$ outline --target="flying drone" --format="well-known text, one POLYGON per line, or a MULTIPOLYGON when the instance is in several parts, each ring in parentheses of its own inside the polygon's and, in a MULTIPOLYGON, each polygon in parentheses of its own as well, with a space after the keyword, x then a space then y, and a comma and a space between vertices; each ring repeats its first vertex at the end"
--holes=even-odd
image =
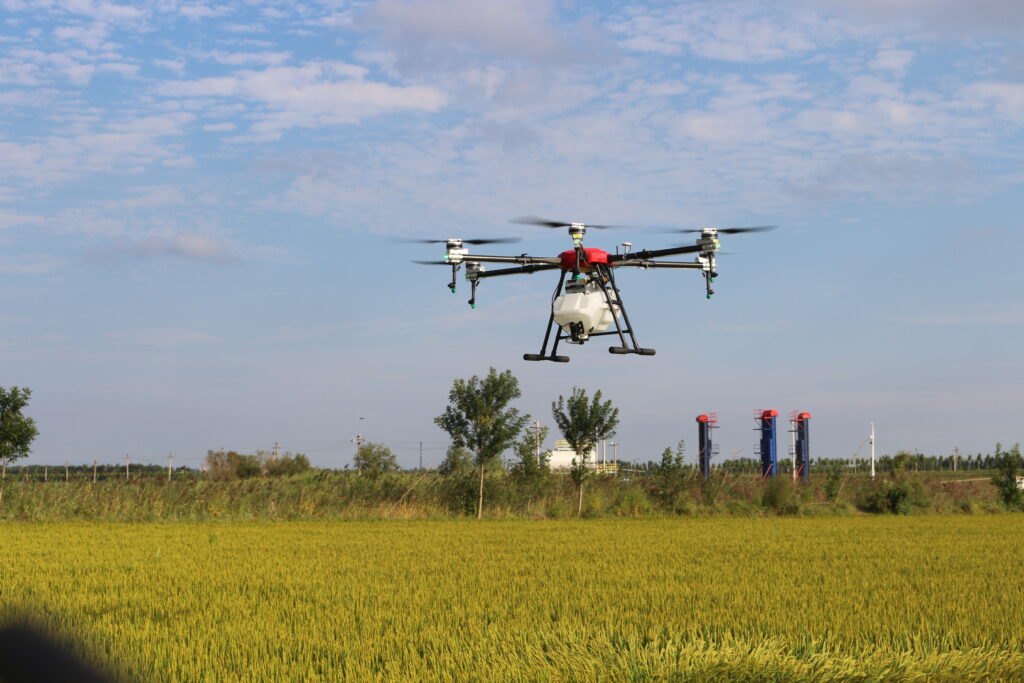
POLYGON ((454 294, 459 270, 465 265, 465 277, 471 286, 470 306, 475 309, 478 284, 486 278, 559 269, 560 277, 552 297, 551 311, 540 354, 523 354, 524 361, 570 362, 570 357, 556 354, 560 342, 582 345, 594 336, 618 336, 619 345, 608 347, 611 354, 655 355, 655 349, 639 347, 615 279, 615 271, 623 267, 686 269, 699 270, 703 274, 708 300, 715 293, 711 286, 717 276, 716 256, 720 248, 719 235, 770 230, 777 226, 762 226, 677 230, 671 232, 699 234, 695 244, 662 249, 633 251, 631 242, 622 242, 622 251, 613 254, 597 248, 584 247, 584 237, 588 229, 606 229, 612 226, 546 220, 529 216, 511 222, 553 228, 567 228, 574 247, 554 257, 488 255, 470 254, 467 246, 518 242, 518 238, 421 240, 415 242, 444 244, 446 251, 442 261, 415 261, 425 265, 442 265, 451 267, 452 279, 448 286, 454 294), (696 252, 696 260, 685 262, 656 259, 696 252), (483 266, 488 263, 516 265, 489 271, 483 266), (553 330, 554 339, 548 352, 553 330))

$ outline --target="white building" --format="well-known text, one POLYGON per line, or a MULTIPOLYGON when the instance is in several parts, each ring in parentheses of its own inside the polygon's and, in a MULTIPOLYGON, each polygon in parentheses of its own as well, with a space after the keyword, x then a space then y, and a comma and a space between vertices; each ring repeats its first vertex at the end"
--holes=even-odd
MULTIPOLYGON (((572 448, 568 441, 561 439, 555 441, 555 449, 551 451, 551 455, 548 464, 551 469, 566 469, 570 468, 574 459, 579 459, 578 454, 572 448)), ((596 465, 597 461, 597 450, 595 446, 586 461, 592 466, 596 465)))

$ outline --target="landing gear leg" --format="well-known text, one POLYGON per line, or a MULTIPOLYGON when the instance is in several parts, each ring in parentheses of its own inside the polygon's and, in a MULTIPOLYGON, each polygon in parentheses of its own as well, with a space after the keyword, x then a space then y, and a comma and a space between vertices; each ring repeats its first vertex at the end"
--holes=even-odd
POLYGON ((639 347, 630 323, 619 291, 615 282, 613 269, 603 264, 597 264, 597 280, 605 295, 606 301, 610 309, 618 308, 622 318, 622 325, 617 316, 613 315, 613 319, 621 345, 617 347, 609 347, 609 352, 613 354, 628 354, 632 353, 649 356, 655 355, 655 349, 639 347), (626 336, 629 335, 630 345, 627 345, 626 336))
MULTIPOLYGON (((540 354, 524 354, 523 359, 527 361, 548 361, 566 363, 570 361, 570 357, 556 355, 556 353, 559 342, 563 337, 561 327, 556 325, 554 319, 554 313, 552 310, 545 334, 540 354), (557 328, 550 355, 547 354, 547 348, 553 326, 557 328)), ((563 270, 559 281, 554 292, 553 299, 560 294, 566 277, 566 271, 563 270)))

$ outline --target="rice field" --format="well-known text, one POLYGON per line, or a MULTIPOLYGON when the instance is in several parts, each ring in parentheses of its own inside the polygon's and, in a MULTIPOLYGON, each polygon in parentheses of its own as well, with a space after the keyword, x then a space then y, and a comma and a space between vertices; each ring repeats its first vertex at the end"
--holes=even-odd
POLYGON ((0 525, 0 617, 30 614, 53 632, 75 639, 89 660, 130 679, 153 681, 518 680, 829 679, 928 678, 1024 678, 1024 520, 1018 515, 975 516, 541 521, 429 521, 119 524, 53 523, 0 525))

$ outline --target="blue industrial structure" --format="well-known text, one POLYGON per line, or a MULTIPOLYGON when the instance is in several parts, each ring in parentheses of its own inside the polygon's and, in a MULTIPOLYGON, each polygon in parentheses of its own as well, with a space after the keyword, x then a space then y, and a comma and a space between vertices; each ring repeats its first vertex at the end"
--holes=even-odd
POLYGON ((700 475, 705 479, 709 479, 711 475, 711 460, 714 455, 718 453, 718 448, 713 443, 711 430, 717 428, 717 413, 711 413, 709 414, 701 414, 696 419, 698 424, 699 436, 699 440, 698 463, 700 475))
POLYGON ((778 475, 778 466, 776 442, 776 420, 778 412, 774 410, 766 409, 755 412, 755 419, 759 424, 757 428, 761 434, 758 449, 761 461, 761 479, 778 475))
POLYGON ((811 468, 809 438, 809 424, 811 417, 810 412, 798 412, 791 415, 791 420, 795 434, 795 458, 796 476, 800 477, 805 481, 809 481, 811 468))

